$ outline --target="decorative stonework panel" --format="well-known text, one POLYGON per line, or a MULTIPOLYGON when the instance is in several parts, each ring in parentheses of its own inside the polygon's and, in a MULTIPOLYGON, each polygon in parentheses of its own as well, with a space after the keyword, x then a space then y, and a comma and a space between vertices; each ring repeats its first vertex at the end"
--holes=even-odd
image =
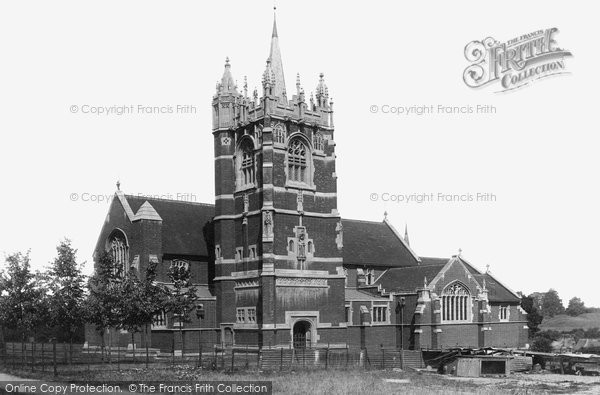
POLYGON ((279 286, 302 287, 327 287, 327 279, 315 278, 301 278, 285 277, 281 277, 276 279, 276 285, 279 286))

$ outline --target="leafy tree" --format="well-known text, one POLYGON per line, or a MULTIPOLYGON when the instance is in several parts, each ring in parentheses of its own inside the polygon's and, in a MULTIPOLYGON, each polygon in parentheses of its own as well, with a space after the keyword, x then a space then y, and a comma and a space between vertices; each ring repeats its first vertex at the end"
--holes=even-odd
POLYGON ((31 272, 30 263, 30 250, 24 254, 20 252, 9 255, 5 258, 7 266, 6 270, 0 275, 0 288, 3 296, 0 300, 0 317, 3 327, 20 331, 23 337, 30 336, 35 336, 36 331, 40 329, 46 321, 45 311, 46 301, 46 291, 44 288, 39 276, 31 272))
POLYGON ((64 239, 57 247, 57 256, 51 264, 48 270, 47 275, 50 290, 49 303, 50 322, 52 326, 58 329, 68 338, 70 343, 72 343, 74 335, 85 323, 85 310, 84 306, 85 298, 85 277, 82 273, 83 264, 78 264, 76 260, 77 250, 72 247, 70 239, 64 239))
POLYGON ((134 338, 135 334, 145 329, 147 334, 148 327, 152 322, 154 315, 162 309, 164 302, 165 294, 165 290, 160 286, 155 283, 156 275, 156 263, 150 263, 147 268, 143 280, 140 280, 136 271, 132 268, 126 277, 121 283, 120 289, 121 295, 121 304, 119 309, 120 321, 119 327, 126 330, 131 333, 132 341, 133 346, 135 343, 134 338))
POLYGON ((552 317, 559 314, 563 314, 565 310, 564 306, 556 290, 550 289, 544 296, 542 302, 542 313, 544 317, 552 317))
POLYGON ((581 299, 577 297, 572 297, 569 301, 567 309, 565 310, 566 314, 570 315, 571 316, 577 316, 583 314, 587 312, 587 308, 585 307, 584 303, 581 299))
POLYGON ((551 330, 547 331, 541 331, 535 335, 531 347, 532 351, 547 352, 552 352, 552 343, 558 340, 562 336, 560 332, 551 330))
POLYGON ((521 307, 527 312, 527 316, 529 332, 529 338, 533 338, 535 334, 539 331, 539 325, 542 323, 543 317, 536 306, 536 301, 534 296, 530 295, 521 299, 521 307))
POLYGON ((178 321, 179 325, 180 336, 182 343, 182 354, 185 349, 185 341, 183 333, 183 327, 185 323, 191 322, 191 313, 195 310, 198 299, 196 287, 192 283, 191 278, 191 274, 187 267, 175 265, 171 265, 168 274, 172 284, 171 288, 164 306, 165 311, 171 314, 178 321))
POLYGON ((88 282, 88 297, 85 304, 85 309, 88 322, 94 325, 101 337, 103 352, 105 347, 104 334, 107 329, 119 326, 121 322, 119 309, 122 305, 121 300, 121 288, 120 265, 116 264, 111 254, 107 252, 103 252, 97 260, 94 274, 88 282))

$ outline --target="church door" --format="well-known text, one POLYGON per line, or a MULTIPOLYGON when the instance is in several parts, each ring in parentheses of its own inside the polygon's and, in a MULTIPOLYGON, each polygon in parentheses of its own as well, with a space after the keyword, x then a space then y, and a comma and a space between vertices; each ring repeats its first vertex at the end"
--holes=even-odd
POLYGON ((305 348, 311 344, 311 324, 307 321, 299 321, 294 324, 293 330, 293 346, 297 349, 301 349, 305 348))

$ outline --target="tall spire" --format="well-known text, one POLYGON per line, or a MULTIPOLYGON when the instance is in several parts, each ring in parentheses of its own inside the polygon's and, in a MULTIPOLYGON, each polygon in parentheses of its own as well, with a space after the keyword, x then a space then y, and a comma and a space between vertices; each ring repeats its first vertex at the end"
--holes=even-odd
POLYGON ((286 100, 286 92, 283 68, 280 49, 279 46, 276 19, 276 7, 274 7, 274 11, 273 28, 271 44, 269 57, 272 70, 275 77, 274 80, 274 84, 273 95, 281 99, 286 100))
POLYGON ((407 224, 405 224, 405 231, 404 240, 409 247, 410 245, 410 244, 408 232, 407 224))

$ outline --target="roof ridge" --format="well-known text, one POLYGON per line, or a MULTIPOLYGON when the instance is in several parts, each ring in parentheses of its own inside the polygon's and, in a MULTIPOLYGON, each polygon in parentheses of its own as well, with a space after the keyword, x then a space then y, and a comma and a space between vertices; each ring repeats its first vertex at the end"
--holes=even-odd
POLYGON ((349 221, 367 223, 369 223, 382 225, 385 223, 382 221, 376 221, 362 220, 356 219, 342 218, 342 220, 349 221))
POLYGON ((211 203, 198 202, 186 201, 187 200, 168 199, 153 197, 151 197, 143 195, 133 195, 125 194, 123 195, 127 198, 131 198, 148 201, 161 201, 173 203, 176 203, 192 205, 198 205, 205 206, 214 207, 215 205, 211 203))

